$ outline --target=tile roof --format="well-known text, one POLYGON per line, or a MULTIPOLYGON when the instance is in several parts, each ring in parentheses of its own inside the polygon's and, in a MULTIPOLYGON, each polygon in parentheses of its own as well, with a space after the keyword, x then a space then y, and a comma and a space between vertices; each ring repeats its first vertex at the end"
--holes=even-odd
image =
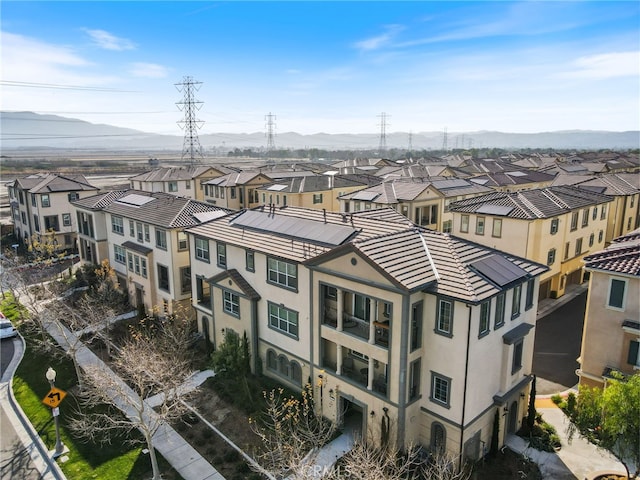
POLYGON ((552 182, 556 175, 531 170, 521 169, 507 172, 499 172, 473 177, 469 180, 478 184, 478 180, 487 180, 483 185, 499 186, 520 185, 529 183, 552 182))
POLYGON ((84 175, 74 174, 40 173, 17 178, 13 184, 23 190, 27 190, 31 193, 46 193, 76 191, 89 191, 93 190, 97 191, 98 187, 91 185, 87 180, 84 175))
POLYGON ((230 270, 225 270, 214 276, 208 279, 208 283, 218 283, 230 277, 232 281, 236 283, 241 290, 245 296, 252 300, 258 300, 261 298, 259 294, 244 278, 236 269, 228 269, 230 270))
POLYGON ((583 260, 587 269, 599 270, 619 274, 623 274, 635 276, 640 276, 640 228, 628 234, 617 238, 604 250, 585 256, 583 260))
POLYGON ((334 188, 359 187, 365 188, 367 184, 355 179, 358 175, 342 175, 338 174, 333 176, 329 175, 318 175, 284 179, 271 184, 266 184, 258 188, 258 190, 267 190, 274 185, 284 185, 286 187, 277 191, 288 193, 300 193, 322 191, 330 190, 334 188))
POLYGON ((474 261, 493 255, 502 255, 510 262, 526 271, 529 276, 536 276, 546 271, 547 267, 442 233, 415 226, 404 217, 394 212, 389 214, 390 209, 344 214, 292 207, 277 209, 273 214, 267 209, 258 209, 250 212, 258 212, 275 222, 278 216, 286 216, 324 224, 349 225, 356 231, 355 236, 347 238, 342 245, 332 246, 294 237, 288 238, 269 230, 268 224, 261 230, 247 231, 234 223, 234 219, 243 216, 243 212, 186 229, 189 233, 213 239, 223 239, 226 243, 307 264, 312 267, 336 255, 351 251, 357 252, 373 264, 398 287, 411 291, 426 289, 432 293, 454 297, 469 302, 479 302, 501 291, 501 287, 482 275, 471 266, 474 261))
POLYGON ((198 177, 204 174, 210 173, 213 174, 217 170, 223 173, 227 173, 229 169, 209 166, 192 166, 188 167, 164 167, 156 169, 131 177, 130 180, 152 182, 161 182, 183 180, 190 180, 198 177))
POLYGON ((248 171, 235 172, 203 182, 203 185, 213 185, 229 187, 244 185, 256 178, 262 176, 266 181, 270 181, 271 177, 263 173, 248 170, 248 171))
POLYGON ((511 218, 524 219, 549 218, 588 206, 609 202, 613 199, 608 196, 570 186, 558 186, 539 189, 526 190, 515 192, 497 192, 454 202, 449 205, 450 211, 469 213, 475 213, 484 206, 490 205, 495 206, 512 207, 506 216, 511 218))
POLYGON ((200 223, 195 214, 206 212, 222 211, 226 214, 231 213, 231 210, 225 209, 206 203, 161 192, 149 192, 130 189, 123 191, 118 191, 101 194, 76 201, 77 206, 93 209, 100 210, 135 220, 171 229, 191 226, 200 223), (138 205, 123 202, 124 198, 132 196, 139 198, 145 197, 152 199, 145 203, 138 205))

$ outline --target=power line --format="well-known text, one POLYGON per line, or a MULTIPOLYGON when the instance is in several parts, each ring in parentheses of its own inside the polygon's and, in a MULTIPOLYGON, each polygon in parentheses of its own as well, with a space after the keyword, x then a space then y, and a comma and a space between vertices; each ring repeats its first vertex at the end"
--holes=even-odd
POLYGON ((139 91, 97 87, 93 87, 73 85, 54 84, 44 83, 28 82, 8 81, 4 80, 0 81, 0 85, 12 87, 40 88, 57 89, 77 90, 88 91, 110 92, 115 93, 140 93, 139 91))
POLYGON ((205 123, 200 120, 196 119, 196 111, 200 109, 203 103, 194 97, 194 93, 200 89, 202 82, 195 81, 189 76, 184 76, 182 82, 174 84, 179 92, 184 92, 183 99, 176 104, 181 111, 184 111, 184 120, 177 122, 185 131, 182 154, 180 158, 184 161, 187 156, 191 165, 196 164, 196 157, 202 161, 204 157, 203 151, 199 140, 197 130, 205 123))

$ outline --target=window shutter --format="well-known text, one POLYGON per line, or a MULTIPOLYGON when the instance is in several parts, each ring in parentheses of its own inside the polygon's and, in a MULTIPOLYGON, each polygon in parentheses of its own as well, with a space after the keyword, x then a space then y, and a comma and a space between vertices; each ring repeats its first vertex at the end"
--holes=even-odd
POLYGON ((637 365, 638 353, 640 345, 640 342, 636 341, 631 341, 630 343, 628 356, 627 363, 633 365, 637 365))

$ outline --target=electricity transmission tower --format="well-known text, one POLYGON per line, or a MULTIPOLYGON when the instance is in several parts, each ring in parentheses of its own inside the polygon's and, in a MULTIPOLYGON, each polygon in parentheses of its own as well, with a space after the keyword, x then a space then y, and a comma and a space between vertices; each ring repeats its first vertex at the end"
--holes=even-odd
POLYGON ((443 135, 443 139, 442 150, 446 152, 448 148, 448 142, 447 127, 444 127, 443 135))
POLYGON ((408 149, 409 153, 411 152, 413 148, 412 141, 413 136, 411 130, 408 135, 408 149))
POLYGON ((377 116, 381 118, 380 125, 380 135, 379 150, 380 154, 386 151, 387 147, 386 138, 386 126, 389 124, 386 122, 387 114, 384 112, 377 116))
POLYGON ((177 122, 185 132, 181 160, 184 161, 188 158, 191 165, 195 164, 197 159, 202 161, 204 157, 203 151, 199 141, 197 130, 202 126, 203 122, 196 118, 196 111, 202 107, 203 102, 196 100, 194 96, 195 92, 199 90, 202 83, 194 80, 189 76, 184 76, 182 82, 174 84, 178 91, 183 93, 183 99, 176 103, 179 110, 184 112, 184 120, 177 122))

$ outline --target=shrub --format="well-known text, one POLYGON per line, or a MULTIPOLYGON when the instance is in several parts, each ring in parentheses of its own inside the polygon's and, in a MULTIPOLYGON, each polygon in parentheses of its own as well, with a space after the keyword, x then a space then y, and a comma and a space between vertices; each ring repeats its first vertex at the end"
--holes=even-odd
POLYGON ((551 396, 551 400, 554 404, 558 406, 563 402, 563 398, 558 394, 555 394, 551 396))
POLYGON ((570 392, 568 395, 566 405, 566 409, 567 411, 570 415, 575 411, 577 400, 576 396, 574 392, 570 392))
POLYGON ((240 458, 239 454, 236 450, 230 449, 224 453, 223 457, 223 461, 226 463, 231 463, 235 462, 240 458))

